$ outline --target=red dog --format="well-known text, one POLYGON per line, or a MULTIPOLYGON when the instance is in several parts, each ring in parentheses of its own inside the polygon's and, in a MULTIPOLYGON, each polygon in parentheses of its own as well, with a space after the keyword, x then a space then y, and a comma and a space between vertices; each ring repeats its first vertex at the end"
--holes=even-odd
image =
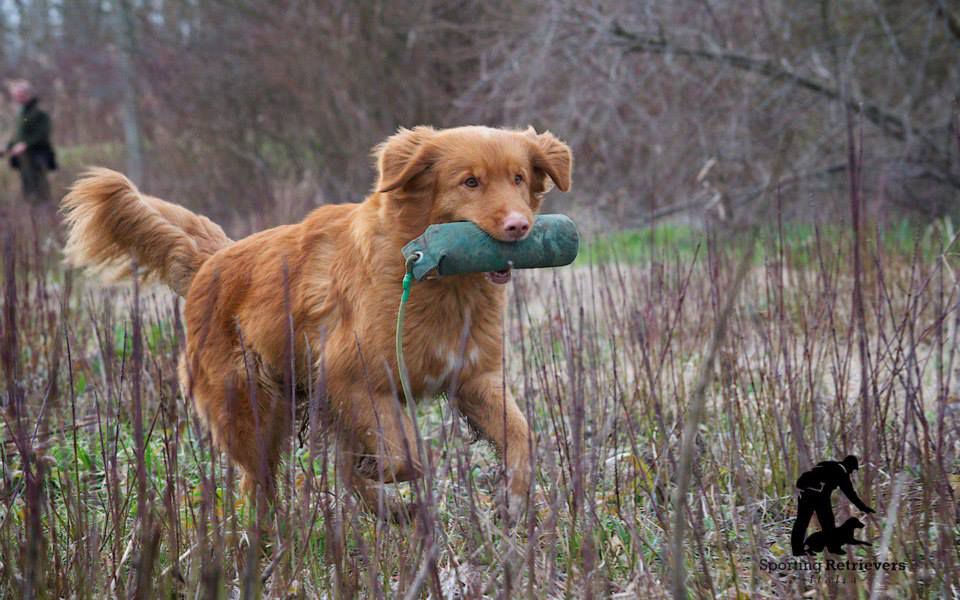
MULTIPOLYGON (((412 424, 397 402, 394 327, 404 268, 400 248, 435 223, 470 221, 498 240, 515 241, 526 237, 544 195, 554 184, 564 192, 571 187, 571 149, 551 134, 467 126, 448 130, 419 127, 400 131, 375 149, 379 176, 375 191, 359 204, 323 205, 298 224, 276 227, 234 242, 214 223, 179 206, 140 193, 121 173, 95 168, 77 182, 62 202, 70 232, 65 253, 72 264, 128 273, 133 260, 142 274, 162 281, 185 299, 186 349, 180 361, 180 380, 221 447, 243 471, 245 491, 254 494, 258 486, 271 498, 283 444, 293 430, 289 393, 284 393, 284 373, 294 364, 298 388, 322 374, 341 455, 340 473, 370 510, 378 507, 376 481, 399 482, 422 476, 412 424)), ((532 436, 522 412, 504 388, 501 368, 506 272, 458 276, 417 283, 408 305, 404 341, 413 394, 430 395, 446 387, 456 373, 455 404, 468 421, 505 455, 511 513, 516 514, 530 494, 532 436), (464 325, 468 324, 465 352, 461 353, 464 325)))

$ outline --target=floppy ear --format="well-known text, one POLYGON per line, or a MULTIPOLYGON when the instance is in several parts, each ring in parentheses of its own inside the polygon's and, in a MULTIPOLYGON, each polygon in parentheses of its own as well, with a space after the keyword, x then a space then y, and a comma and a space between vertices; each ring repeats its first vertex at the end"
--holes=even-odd
MULTIPOLYGON (((533 127, 529 127, 524 133, 533 143, 533 150, 531 156, 532 164, 535 170, 549 177, 560 190, 565 192, 570 189, 572 182, 572 153, 569 146, 548 131, 538 135, 533 127)), ((548 182, 542 181, 542 192, 549 191, 550 187, 548 182)))
POLYGON ((427 143, 433 138, 436 132, 432 127, 419 126, 412 129, 400 128, 398 132, 376 147, 373 154, 377 157, 378 175, 377 192, 388 192, 403 187, 415 177, 429 168, 433 161, 433 154, 427 143))

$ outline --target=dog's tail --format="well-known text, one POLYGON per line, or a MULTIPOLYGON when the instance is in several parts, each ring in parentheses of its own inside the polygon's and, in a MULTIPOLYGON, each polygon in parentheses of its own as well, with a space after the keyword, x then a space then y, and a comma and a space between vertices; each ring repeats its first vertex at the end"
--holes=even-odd
POLYGON ((123 174, 103 168, 94 168, 85 173, 74 184, 61 203, 68 229, 68 238, 64 252, 70 265, 91 269, 113 281, 129 277, 134 263, 141 278, 160 280, 182 296, 186 295, 193 277, 207 258, 232 243, 220 227, 205 217, 194 213, 178 205, 142 194, 123 174))

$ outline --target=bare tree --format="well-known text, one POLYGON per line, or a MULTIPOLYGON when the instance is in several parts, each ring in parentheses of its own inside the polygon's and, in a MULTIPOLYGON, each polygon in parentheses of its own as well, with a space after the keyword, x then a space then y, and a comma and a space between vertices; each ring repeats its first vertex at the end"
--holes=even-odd
MULTIPOLYGON (((386 1, 222 0, 198 3, 185 0, 82 0, 47 7, 62 14, 42 51, 7 67, 19 70, 25 61, 56 87, 58 137, 93 150, 88 162, 110 162, 109 141, 125 140, 129 171, 136 176, 147 164, 142 154, 149 141, 151 170, 164 175, 153 188, 219 215, 263 213, 262 207, 285 203, 292 218, 316 203, 357 200, 370 186, 369 149, 399 126, 477 123, 550 129, 573 144, 577 159, 577 193, 552 199, 554 209, 589 211, 600 224, 642 224, 665 217, 701 216, 706 209, 731 216, 750 209, 773 183, 780 186, 788 214, 842 214, 846 110, 855 111, 863 128, 867 192, 878 199, 867 211, 960 216, 955 198, 960 179, 952 111, 960 81, 956 9, 941 0, 913 4, 889 0, 732 2, 728 0, 487 2, 386 1), (774 181, 771 157, 788 131, 794 139, 782 175, 774 181)), ((24 45, 27 31, 8 36, 10 50, 24 45)), ((29 15, 37 5, 22 3, 20 14, 29 15)))
POLYGON ((129 0, 113 0, 112 7, 115 12, 115 35, 122 93, 122 105, 121 114, 125 143, 127 174, 135 182, 142 185, 145 177, 144 146, 139 114, 137 86, 138 78, 136 59, 138 46, 135 17, 129 0))

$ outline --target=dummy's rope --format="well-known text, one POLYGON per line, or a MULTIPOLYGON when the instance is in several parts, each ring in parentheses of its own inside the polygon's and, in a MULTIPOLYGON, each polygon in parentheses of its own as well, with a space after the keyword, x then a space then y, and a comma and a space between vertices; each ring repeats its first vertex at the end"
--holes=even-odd
POLYGON ((396 350, 397 362, 402 391, 407 402, 413 402, 413 395, 410 384, 404 356, 402 340, 406 305, 410 295, 411 287, 413 280, 413 266, 422 256, 421 252, 416 252, 406 259, 406 271, 402 281, 402 293, 397 317, 396 338, 396 350))

